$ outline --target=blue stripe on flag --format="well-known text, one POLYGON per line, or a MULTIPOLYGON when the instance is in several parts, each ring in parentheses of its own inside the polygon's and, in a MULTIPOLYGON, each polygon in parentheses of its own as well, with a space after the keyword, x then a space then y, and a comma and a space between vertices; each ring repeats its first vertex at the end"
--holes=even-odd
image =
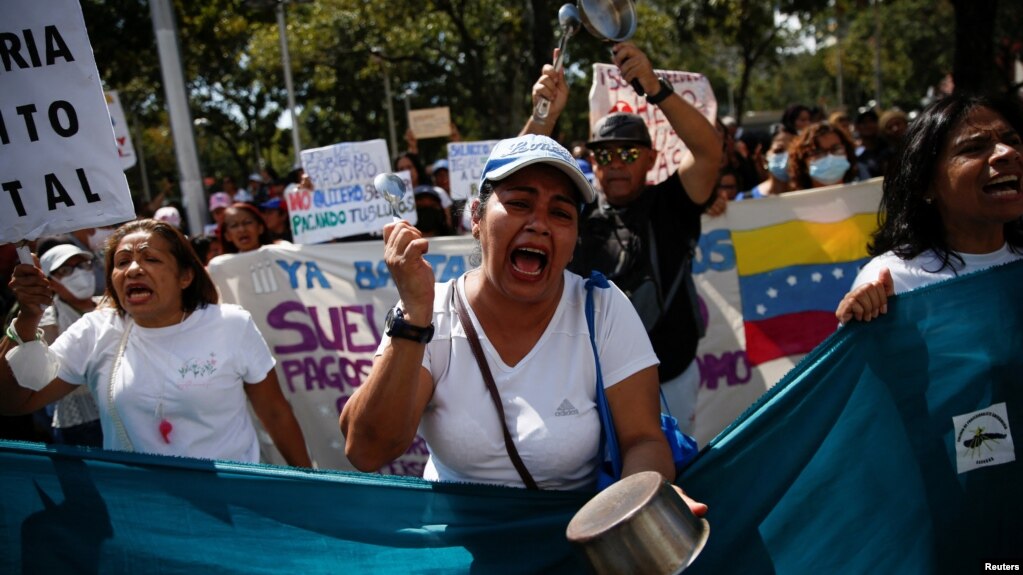
POLYGON ((739 278, 743 317, 747 321, 756 321, 787 314, 809 311, 834 310, 841 298, 849 289, 859 269, 867 259, 825 264, 797 265, 739 278))

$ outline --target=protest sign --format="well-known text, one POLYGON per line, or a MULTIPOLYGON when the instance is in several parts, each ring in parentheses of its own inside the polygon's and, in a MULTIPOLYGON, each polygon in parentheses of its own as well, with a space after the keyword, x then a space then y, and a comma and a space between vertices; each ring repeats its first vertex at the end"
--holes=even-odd
POLYGON ((74 0, 39 2, 32 0, 10 0, 5 2, 0 26, 0 151, 0 244, 126 221, 135 215, 126 179, 119 163, 110 118, 99 81, 99 76, 79 3, 74 0))
POLYGON ((465 142, 452 142, 447 144, 451 198, 457 200, 469 200, 475 197, 482 170, 491 151, 499 140, 489 140, 487 141, 465 142))
MULTIPOLYGON (((652 183, 661 182, 678 169, 685 146, 674 131, 658 106, 648 104, 645 98, 638 95, 629 83, 623 79, 617 67, 609 64, 598 63, 593 65, 593 82, 589 96, 591 127, 600 118, 614 111, 632 112, 644 118, 650 131, 653 146, 658 152, 657 162, 647 175, 647 182, 652 183)), ((713 125, 716 121, 717 103, 708 79, 703 75, 678 71, 654 70, 658 75, 672 84, 675 92, 701 112, 713 125)))
POLYGON ((129 126, 126 120, 117 91, 106 91, 105 96, 114 132, 115 141, 122 168, 126 170, 134 166, 137 160, 132 141, 129 126))
MULTIPOLYGON (((293 237, 296 243, 317 243, 344 237, 378 231, 393 218, 390 204, 373 186, 373 178, 380 173, 389 172, 389 157, 386 143, 381 139, 361 142, 343 143, 301 151, 303 168, 313 182, 315 189, 294 188, 285 195, 293 237)), ((405 176, 407 194, 401 199, 397 216, 414 223, 416 211, 410 180, 405 176)))
POLYGON ((408 114, 408 122, 410 128, 417 139, 423 139, 449 136, 451 133, 451 127, 450 112, 448 107, 436 107, 426 109, 410 110, 408 114))

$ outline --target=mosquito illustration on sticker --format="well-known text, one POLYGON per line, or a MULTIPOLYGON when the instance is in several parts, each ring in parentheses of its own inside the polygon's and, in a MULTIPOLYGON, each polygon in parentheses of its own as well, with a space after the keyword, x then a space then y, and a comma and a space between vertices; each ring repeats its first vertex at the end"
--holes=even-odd
POLYGON ((984 444, 989 441, 996 443, 1005 438, 1007 434, 999 433, 986 433, 983 427, 976 428, 972 437, 962 442, 964 446, 972 450, 980 449, 984 444))

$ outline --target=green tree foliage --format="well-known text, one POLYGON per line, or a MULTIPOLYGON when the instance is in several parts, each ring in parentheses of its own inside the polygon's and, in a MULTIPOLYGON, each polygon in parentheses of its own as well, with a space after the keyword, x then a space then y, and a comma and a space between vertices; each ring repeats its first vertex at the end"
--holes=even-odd
POLYGON ((718 94, 734 94, 734 113, 738 118, 742 118, 749 92, 761 71, 768 73, 781 65, 785 51, 794 44, 792 27, 784 15, 798 13, 826 2, 810 2, 762 0, 684 0, 677 3, 676 19, 680 36, 699 45, 707 66, 707 74, 712 80, 718 94))
MULTIPOLYGON (((498 138, 517 133, 530 110, 530 89, 561 35, 556 18, 562 0, 294 0, 287 5, 287 29, 303 147, 388 137, 388 102, 392 107, 400 149, 406 124, 405 110, 447 105, 465 140, 498 138), (390 81, 391 98, 385 97, 385 77, 390 81)), ((957 38, 980 29, 996 13, 993 30, 986 33, 995 84, 1009 90, 1013 80, 1008 72, 1020 54, 1023 4, 991 1, 995 11, 975 11, 976 19, 956 19, 965 12, 960 0, 640 0, 637 4, 639 26, 634 40, 659 68, 703 73, 711 80, 721 110, 778 109, 793 101, 825 107, 859 107, 875 97, 875 46, 880 45, 882 104, 916 108, 929 89, 954 70, 957 38), (843 102, 837 98, 839 73, 843 84, 843 102)), ((277 126, 287 102, 274 4, 250 0, 175 1, 182 60, 204 173, 242 178, 262 161, 284 173, 294 161, 289 133, 277 126)), ((163 84, 147 0, 81 0, 99 68, 107 87, 118 90, 131 120, 138 127, 153 179, 177 173, 169 144, 163 84)), ((593 62, 609 62, 608 45, 582 31, 569 41, 567 72, 573 93, 557 128, 564 143, 588 137, 588 92, 593 62)), ((427 159, 443 155, 444 139, 420 141, 420 150, 427 159)), ((975 40, 963 54, 984 54, 984 33, 975 40)), ((974 85, 959 65, 956 81, 974 85)), ((137 189, 138 169, 129 172, 129 180, 137 189)))

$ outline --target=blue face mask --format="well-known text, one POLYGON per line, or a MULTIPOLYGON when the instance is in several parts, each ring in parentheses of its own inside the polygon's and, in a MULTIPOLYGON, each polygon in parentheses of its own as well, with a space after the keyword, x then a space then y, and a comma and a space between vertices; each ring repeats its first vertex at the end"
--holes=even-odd
POLYGON ((809 162, 809 174, 812 179, 823 184, 828 185, 834 184, 839 182, 850 168, 850 164, 847 158, 843 155, 828 155, 809 162))
POLYGON ((774 177, 780 181, 785 182, 789 182, 789 175, 787 171, 788 156, 788 152, 780 152, 767 155, 768 169, 774 177))

